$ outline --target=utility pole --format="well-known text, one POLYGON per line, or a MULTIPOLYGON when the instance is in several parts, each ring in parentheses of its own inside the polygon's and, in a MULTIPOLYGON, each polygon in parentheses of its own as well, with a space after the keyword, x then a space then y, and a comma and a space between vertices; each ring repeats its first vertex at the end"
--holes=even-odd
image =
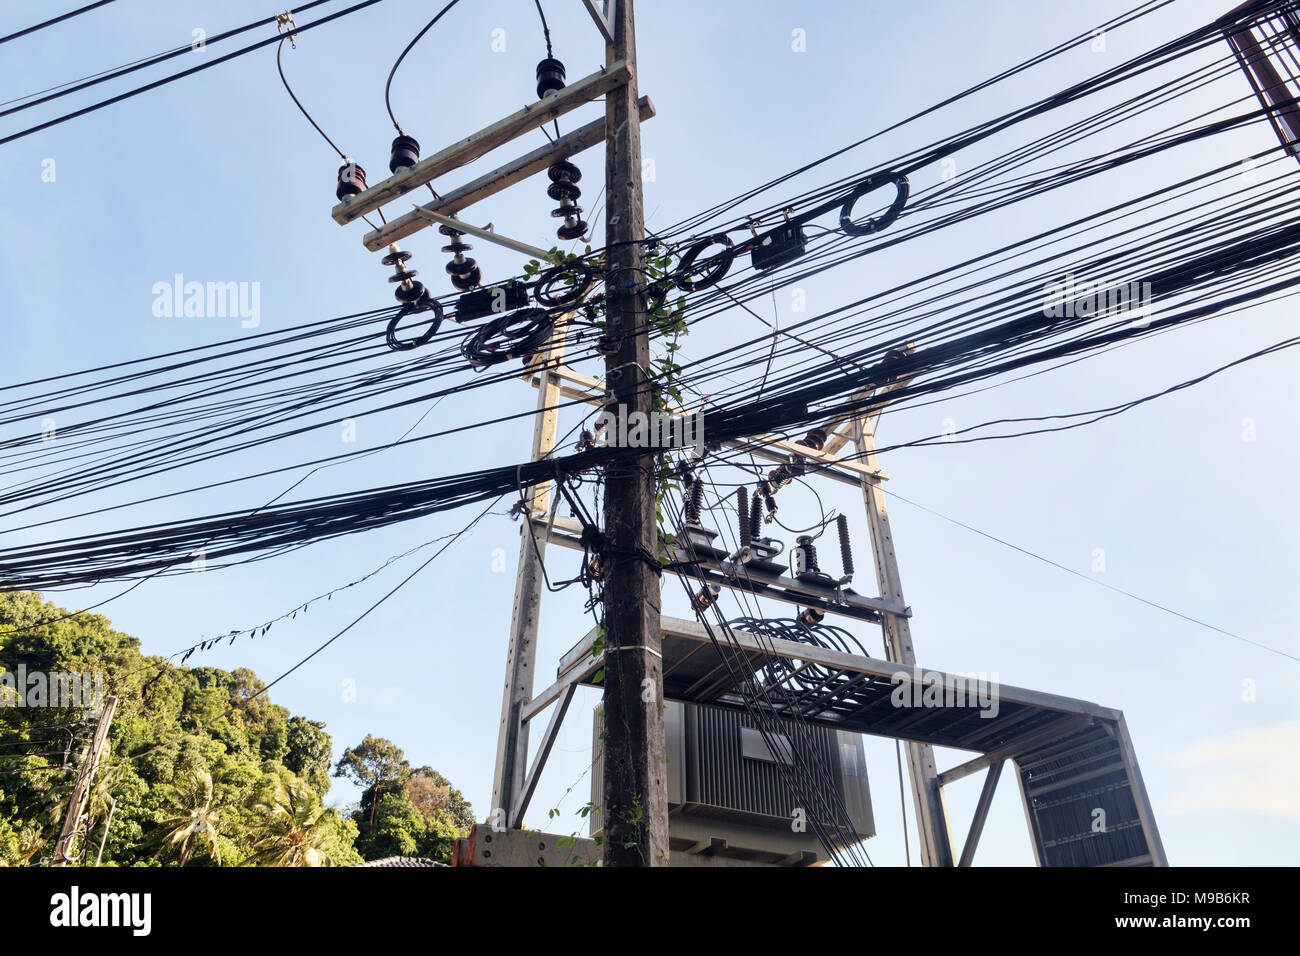
MULTIPOLYGON (((606 545, 602 558, 605 585, 604 766, 604 865, 609 866, 655 866, 668 864, 667 795, 656 510, 655 455, 647 453, 615 460, 607 467, 604 518, 606 545)), ((606 62, 625 61, 633 71, 629 82, 606 93, 606 332, 613 350, 607 355, 606 380, 620 414, 650 413, 653 401, 646 371, 650 362, 645 291, 644 219, 633 0, 619 0, 611 5, 613 44, 606 62)))
POLYGON ((85 759, 78 773, 70 799, 62 829, 56 845, 52 866, 64 866, 68 863, 70 845, 76 834, 89 790, 103 750, 117 701, 116 696, 107 696, 104 701, 104 705, 85 759))

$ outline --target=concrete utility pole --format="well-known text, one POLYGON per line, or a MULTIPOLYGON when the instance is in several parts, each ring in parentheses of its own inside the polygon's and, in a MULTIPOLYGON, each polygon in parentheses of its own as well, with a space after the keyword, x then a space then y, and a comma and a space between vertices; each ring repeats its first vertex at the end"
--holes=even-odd
MULTIPOLYGON (((929 743, 910 741, 904 744, 914 798, 918 835, 923 865, 949 867, 955 864, 947 815, 932 747, 929 743)), ((905 603, 883 489, 879 482, 863 478, 861 484, 874 555, 880 596, 901 606, 905 603)), ((911 669, 917 665, 907 617, 885 613, 882 618, 888 660, 911 669)), ((856 452, 862 463, 870 467, 877 467, 874 439, 874 426, 870 415, 857 415, 852 420, 851 427, 856 452)))
MULTIPOLYGON (((512 812, 523 790, 528 753, 528 724, 521 719, 520 712, 532 696, 541 598, 544 580, 543 560, 547 541, 546 536, 534 534, 530 524, 534 516, 545 516, 551 506, 552 487, 548 481, 534 486, 526 495, 527 505, 522 521, 519 567, 513 608, 506 680, 494 779, 492 820, 496 826, 509 827, 519 825, 512 818, 512 812)), ((567 315, 557 322, 541 366, 531 459, 535 461, 552 455, 556 445, 558 407, 560 400, 559 382, 552 370, 563 358, 567 315)))
POLYGON ((51 866, 66 866, 70 845, 76 834, 89 790, 103 750, 117 701, 115 696, 105 697, 104 705, 85 760, 78 772, 52 862, 51 866))
MULTIPOLYGON (((604 762, 604 865, 609 866, 655 866, 668 864, 667 794, 656 510, 655 455, 648 453, 610 463, 607 470, 604 516, 607 549, 603 557, 605 589, 604 762)), ((633 69, 630 81, 606 93, 606 333, 617 349, 607 356, 607 383, 621 414, 649 413, 653 402, 646 371, 650 362, 645 292, 644 219, 633 0, 618 0, 613 6, 613 43, 607 62, 623 60, 633 69)))

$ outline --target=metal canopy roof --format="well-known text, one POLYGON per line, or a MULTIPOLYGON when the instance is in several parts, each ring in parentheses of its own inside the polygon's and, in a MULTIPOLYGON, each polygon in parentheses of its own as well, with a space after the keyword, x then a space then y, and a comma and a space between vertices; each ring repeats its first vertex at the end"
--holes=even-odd
MULTIPOLYGON (((984 769, 991 771, 963 861, 969 862, 1003 761, 1012 760, 1016 765, 1037 860, 1042 866, 1167 864, 1122 712, 1093 703, 1003 684, 981 684, 964 675, 904 666, 873 658, 736 630, 712 629, 717 641, 696 621, 664 617, 664 695, 670 699, 744 708, 740 684, 752 670, 763 676, 761 686, 774 714, 845 730, 972 751, 979 756, 939 775, 940 787, 984 769)), ((574 684, 591 684, 603 660, 591 654, 597 634, 594 629, 561 659, 557 682, 530 702, 526 719, 547 706, 574 684)))

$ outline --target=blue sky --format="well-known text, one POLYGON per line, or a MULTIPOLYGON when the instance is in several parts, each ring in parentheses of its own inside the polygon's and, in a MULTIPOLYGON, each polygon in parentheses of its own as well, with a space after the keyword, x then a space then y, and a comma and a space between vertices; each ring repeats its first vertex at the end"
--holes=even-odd
MULTIPOLYGON (((337 159, 282 92, 272 47, 4 147, 0 157, 0 374, 12 382, 248 335, 236 319, 156 318, 151 287, 170 278, 261 283, 261 331, 388 304, 387 270, 359 242, 365 226, 339 227, 329 218, 337 159)), ((1125 712, 1171 863, 1214 865, 1287 863, 1300 835, 1298 664, 1129 600, 991 542, 895 499, 889 503, 919 661, 938 670, 995 672, 1007 683, 1095 701, 1125 712)), ((1090 428, 1012 441, 905 450, 886 456, 891 491, 1099 579, 1293 654, 1300 650, 1290 609, 1300 521, 1294 505, 1297 358, 1287 351, 1090 428)), ((926 0, 905 4, 654 1, 639 7, 639 86, 659 108, 642 139, 655 174, 645 187, 649 225, 663 226, 881 128, 1127 9, 1128 1, 1078 5, 926 0), (791 49, 794 30, 805 32, 806 52, 791 49)), ((352 632, 272 691, 274 701, 327 724, 338 750, 373 732, 448 775, 482 814, 488 810, 519 528, 493 515, 352 632)), ((205 637, 268 620, 420 543, 458 529, 471 515, 457 512, 299 551, 274 561, 150 582, 104 609, 150 653, 169 653, 205 637)), ((880 443, 1012 414, 1042 414, 1105 405, 1160 389, 1289 335, 1295 315, 1286 303, 1240 312, 1003 388, 885 416, 880 443)), ((394 79, 394 111, 429 154, 531 101, 542 41, 532 0, 465 0, 414 50, 394 79)), ((806 288, 811 315, 1009 238, 1271 146, 1270 131, 1254 126, 986 221, 955 227, 821 276, 806 288)), ((295 90, 332 138, 381 179, 392 134, 382 97, 389 65, 435 4, 392 0, 301 37, 284 61, 295 90)), ((121 2, 6 46, 0 77, 6 100, 189 42, 195 27, 214 33, 267 15, 255 2, 121 2)), ((791 195, 1062 88, 1223 12, 1225 4, 1180 0, 1142 25, 1110 35, 1104 54, 1084 49, 871 144, 787 187, 791 195)), ((306 497, 517 461, 526 454, 532 425, 517 422, 382 453, 314 476, 293 495, 306 497)), ((334 633, 415 567, 409 559, 259 639, 206 653, 204 664, 251 667, 269 680, 334 633)), ((573 705, 527 819, 532 826, 578 831, 597 693, 584 690, 573 705)), ((202 466, 205 482, 394 440, 426 410, 415 406, 358 422, 358 446, 342 445, 336 422, 275 449, 202 466)), ((60 536, 260 505, 293 479, 282 476, 60 526, 60 536)), ((540 178, 474 206, 466 219, 547 246, 554 227, 540 178)), ((903 863, 892 743, 866 740, 879 835, 867 846, 878 866, 903 863)), ((1032 863, 1020 796, 1005 778, 976 860, 986 865, 1032 863)), ((576 0, 547 2, 555 49, 573 80, 604 59, 598 34, 576 0)), ((521 381, 444 400, 414 433, 530 407, 534 394, 521 381)), ((537 685, 589 624, 573 591, 545 598, 537 685)), ((740 312, 712 319, 685 341, 689 356, 762 331, 740 312)), ((442 238, 429 229, 402 244, 441 292, 442 238)), ((8 2, 0 13, 0 35, 62 10, 65 4, 8 2)), ((543 141, 537 133, 435 183, 448 189, 543 141)), ((979 789, 971 777, 949 791, 952 825, 959 842, 979 789)), ((489 280, 518 272, 520 256, 479 243, 475 251, 489 280)), ((5 119, 1 135, 90 100, 86 93, 5 119)), ((857 494, 833 485, 822 496, 864 532, 857 494)), ((1205 108, 1246 92, 1242 79, 1205 91, 1205 108)), ((51 596, 70 607, 115 593, 110 586, 51 596)), ((957 160, 962 165, 1027 140, 1028 129, 957 160)), ((793 524, 815 512, 797 493, 784 506, 793 524)), ((593 150, 575 160, 597 184, 603 159, 593 150)), ((129 487, 133 497, 174 488, 152 478, 129 487)), ((914 177, 915 190, 937 184, 937 168, 914 177)), ((789 301, 777 294, 776 314, 789 321, 789 301)), ((356 798, 340 781, 331 802, 356 798)), ((220 48, 172 61, 187 67, 220 48)), ((599 115, 591 105, 561 127, 599 115)), ((664 611, 684 615, 675 593, 664 611)))

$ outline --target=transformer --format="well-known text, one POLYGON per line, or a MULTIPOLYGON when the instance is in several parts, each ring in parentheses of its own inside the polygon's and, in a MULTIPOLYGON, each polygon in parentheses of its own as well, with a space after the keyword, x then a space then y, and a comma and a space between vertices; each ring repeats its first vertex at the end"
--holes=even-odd
MULTIPOLYGON (((735 708, 668 700, 664 714, 668 777, 669 831, 670 850, 724 857, 739 865, 820 865, 829 858, 807 818, 808 808, 798 807, 781 764, 790 762, 795 744, 790 732, 770 734, 777 755, 747 713, 735 708)), ((841 797, 839 829, 862 842, 875 834, 862 735, 809 723, 798 728, 801 760, 824 766, 833 782, 835 795, 841 797)), ((591 803, 598 809, 603 802, 602 708, 595 709, 591 803)), ((589 822, 593 838, 604 831, 599 810, 592 810, 589 822)))

